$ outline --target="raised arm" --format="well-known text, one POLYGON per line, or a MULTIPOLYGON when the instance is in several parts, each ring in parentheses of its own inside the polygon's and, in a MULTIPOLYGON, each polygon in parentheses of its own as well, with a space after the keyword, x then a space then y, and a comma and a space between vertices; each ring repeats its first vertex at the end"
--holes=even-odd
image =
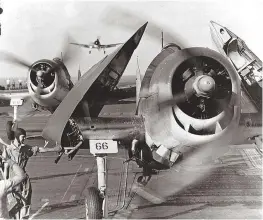
POLYGON ((49 152, 57 152, 61 151, 62 147, 61 146, 56 144, 56 146, 51 148, 44 148, 47 146, 48 142, 46 140, 45 143, 44 147, 38 147, 38 152, 42 153, 49 152))

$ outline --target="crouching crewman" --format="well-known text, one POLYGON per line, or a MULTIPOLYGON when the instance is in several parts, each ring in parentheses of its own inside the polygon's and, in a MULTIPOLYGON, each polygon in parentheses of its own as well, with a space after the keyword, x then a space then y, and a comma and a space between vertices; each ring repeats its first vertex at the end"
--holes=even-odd
POLYGON ((17 186, 22 183, 22 182, 26 177, 26 175, 22 168, 12 160, 10 159, 8 159, 0 155, 0 157, 2 161, 3 162, 9 165, 9 166, 13 171, 13 175, 11 178, 7 179, 6 180, 3 173, 1 169, 1 171, 3 179, 0 180, 0 219, 10 219, 10 216, 8 210, 8 203, 7 198, 8 194, 12 193, 13 189, 17 186))

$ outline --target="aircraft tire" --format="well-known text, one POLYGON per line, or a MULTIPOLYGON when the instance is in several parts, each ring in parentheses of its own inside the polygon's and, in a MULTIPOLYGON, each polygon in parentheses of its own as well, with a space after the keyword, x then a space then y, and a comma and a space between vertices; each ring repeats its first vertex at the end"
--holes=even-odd
POLYGON ((102 199, 99 194, 99 190, 95 187, 89 187, 86 192, 85 195, 85 203, 86 215, 86 219, 102 219, 103 215, 102 206, 102 199))

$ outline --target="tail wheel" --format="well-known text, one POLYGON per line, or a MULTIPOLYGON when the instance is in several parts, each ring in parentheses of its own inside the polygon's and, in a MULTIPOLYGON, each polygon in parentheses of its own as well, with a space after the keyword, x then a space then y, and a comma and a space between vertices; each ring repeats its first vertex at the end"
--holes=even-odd
POLYGON ((97 188, 93 187, 89 187, 87 190, 86 194, 85 203, 86 215, 86 219, 102 219, 103 215, 102 206, 103 199, 101 198, 99 194, 99 190, 97 188))

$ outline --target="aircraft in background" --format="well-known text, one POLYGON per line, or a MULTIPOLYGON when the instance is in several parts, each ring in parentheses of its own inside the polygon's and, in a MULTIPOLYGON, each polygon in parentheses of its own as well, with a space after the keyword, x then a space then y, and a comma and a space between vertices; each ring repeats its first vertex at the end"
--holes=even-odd
POLYGON ((211 36, 220 53, 227 57, 234 66, 242 80, 242 89, 249 97, 259 112, 262 112, 262 77, 263 79, 262 70, 262 62, 247 46, 243 40, 228 29, 217 23, 211 20, 210 24, 211 36))
MULTIPOLYGON (((93 49, 97 49, 99 51, 102 49, 104 51, 104 55, 106 53, 105 49, 115 47, 119 45, 121 45, 124 43, 108 44, 101 44, 100 41, 100 37, 96 37, 98 38, 93 42, 89 44, 83 44, 75 43, 71 43, 69 44, 75 45, 86 48, 93 49)), ((91 54, 91 50, 89 50, 89 54, 91 54)))
MULTIPOLYGON (((181 49, 176 45, 171 43, 164 47, 160 53, 151 62, 142 80, 137 75, 136 90, 136 114, 130 117, 100 117, 101 110, 110 97, 108 92, 115 87, 121 75, 119 73, 129 60, 125 59, 128 55, 131 56, 133 51, 129 47, 140 40, 146 26, 146 23, 124 45, 92 67, 70 91, 53 113, 42 132, 42 136, 46 139, 54 141, 63 145, 69 119, 74 120, 84 138, 84 147, 96 156, 98 169, 98 188, 87 188, 86 207, 88 217, 96 219, 107 217, 107 211, 106 154, 117 153, 121 142, 128 149, 130 160, 135 160, 143 169, 143 176, 137 180, 142 183, 147 183, 154 170, 168 169, 176 163, 181 153, 193 158, 194 153, 205 152, 219 156, 218 152, 222 151, 227 144, 238 144, 246 142, 249 137, 261 134, 262 123, 258 117, 254 118, 249 114, 241 114, 241 89, 240 78, 232 64, 222 55, 215 51, 206 48, 198 47, 181 49), (98 210, 93 209, 95 200, 98 210)), ((198 155, 196 159, 203 160, 198 155)), ((188 161, 186 156, 182 161, 188 161)))

